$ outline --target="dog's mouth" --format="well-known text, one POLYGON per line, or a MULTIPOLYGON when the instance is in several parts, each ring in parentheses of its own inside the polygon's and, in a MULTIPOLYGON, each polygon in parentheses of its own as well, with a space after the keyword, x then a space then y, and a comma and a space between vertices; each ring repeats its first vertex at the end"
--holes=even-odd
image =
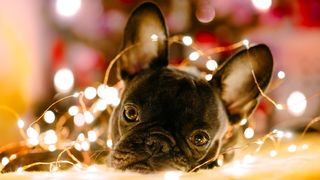
POLYGON ((151 154, 146 156, 146 153, 128 152, 118 151, 114 151, 111 155, 111 166, 114 168, 121 170, 126 170, 145 174, 162 171, 171 170, 178 170, 185 171, 187 170, 187 166, 185 163, 181 162, 176 162, 172 159, 174 158, 162 157, 164 158, 155 157, 151 154))
POLYGON ((117 169, 123 170, 127 170, 142 173, 149 173, 154 172, 154 168, 148 163, 148 159, 152 156, 142 158, 142 155, 138 156, 139 155, 135 155, 130 152, 123 152, 117 151, 111 154, 111 166, 117 169))

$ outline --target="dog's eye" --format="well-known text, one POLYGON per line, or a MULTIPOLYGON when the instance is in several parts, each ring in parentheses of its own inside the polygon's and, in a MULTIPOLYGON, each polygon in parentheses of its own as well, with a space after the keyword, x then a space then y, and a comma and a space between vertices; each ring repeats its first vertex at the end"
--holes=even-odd
POLYGON ((138 115, 138 110, 135 106, 131 105, 126 105, 124 108, 124 115, 125 119, 129 122, 134 122, 138 121, 139 113, 138 115))
POLYGON ((206 132, 202 131, 197 131, 190 136, 190 140, 194 145, 198 146, 202 146, 206 145, 209 141, 209 136, 206 132))

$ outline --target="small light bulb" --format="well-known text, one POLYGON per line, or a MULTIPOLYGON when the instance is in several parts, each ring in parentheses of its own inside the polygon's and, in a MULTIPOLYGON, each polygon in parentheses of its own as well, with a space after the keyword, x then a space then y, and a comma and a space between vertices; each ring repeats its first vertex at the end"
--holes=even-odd
POLYGON ((45 112, 44 117, 45 122, 47 122, 49 124, 53 123, 55 120, 55 115, 52 111, 48 110, 50 111, 45 112))
POLYGON ((290 113, 295 116, 301 116, 305 112, 307 105, 307 100, 305 96, 302 92, 298 91, 293 91, 289 96, 287 100, 287 106, 290 113))
POLYGON ((48 146, 48 150, 51 152, 57 151, 55 150, 57 149, 55 145, 52 144, 48 146))
POLYGON ((22 167, 18 167, 20 168, 17 168, 16 172, 18 173, 22 173, 23 172, 23 168, 22 167))
POLYGON ((18 119, 17 123, 19 128, 22 129, 23 128, 25 124, 23 120, 22 119, 18 119))
POLYGON ((213 78, 213 75, 211 74, 207 74, 205 77, 206 80, 209 81, 213 78))
POLYGON ((90 149, 90 143, 86 141, 82 141, 84 142, 81 142, 81 146, 82 150, 87 151, 90 149))
POLYGON ((297 146, 293 144, 292 144, 288 146, 288 151, 291 152, 295 152, 297 150, 297 146))
POLYGON ((55 87, 58 92, 64 93, 71 92, 69 91, 73 88, 74 82, 74 76, 71 70, 66 68, 58 70, 54 76, 54 83, 55 87))
POLYGON ((182 39, 183 44, 187 46, 190 46, 193 42, 192 38, 189 36, 184 36, 182 39))
POLYGON ((91 124, 95 119, 92 113, 88 111, 85 111, 84 113, 84 117, 85 121, 87 124, 91 124))
POLYGON ((190 53, 189 58, 191 61, 197 61, 199 59, 200 55, 198 52, 194 51, 195 52, 190 53))
POLYGON ((254 134, 254 132, 253 128, 249 127, 245 129, 244 134, 245 138, 249 139, 253 138, 254 134))
POLYGON ((74 116, 78 114, 79 112, 79 108, 76 106, 71 106, 68 110, 69 115, 74 116))
POLYGON ((281 110, 285 109, 284 108, 282 104, 276 104, 276 109, 281 110))
POLYGON ((70 17, 75 15, 80 9, 81 8, 82 0, 56 0, 56 5, 55 3, 57 13, 62 16, 66 17, 70 17))
POLYGON ((74 124, 79 127, 83 126, 85 123, 85 118, 83 114, 81 113, 79 113, 75 115, 73 119, 74 120, 74 124))
POLYGON ((87 87, 84 91, 84 95, 86 99, 91 100, 95 98, 97 94, 97 92, 95 88, 93 87, 87 87))
POLYGON ((107 145, 107 147, 112 148, 113 143, 111 139, 108 139, 106 143, 107 145))
POLYGON ((2 166, 6 166, 10 161, 7 157, 3 157, 1 161, 2 166))
POLYGON ((78 136, 78 140, 80 141, 84 141, 85 139, 85 137, 83 133, 80 133, 78 136))
POLYGON ((249 49, 250 42, 248 41, 250 40, 244 39, 242 42, 244 46, 248 49, 249 49))
POLYGON ((284 79, 286 75, 284 71, 279 71, 277 74, 278 78, 280 79, 284 79))
POLYGON ((218 65, 216 61, 211 59, 206 62, 206 66, 208 70, 213 71, 217 69, 218 65))
POLYGON ((239 124, 242 126, 244 125, 248 122, 247 118, 243 118, 243 120, 242 118, 239 124))
POLYGON ((255 8, 259 10, 264 11, 268 10, 271 6, 272 4, 272 0, 251 0, 251 1, 255 8))
POLYGON ((91 142, 95 142, 97 139, 97 135, 95 131, 92 130, 88 131, 87 135, 88 133, 88 140, 91 142))
POLYGON ((27 136, 30 138, 38 138, 39 136, 39 134, 34 128, 30 127, 27 129, 27 136))
POLYGON ((158 35, 154 34, 153 33, 150 37, 153 42, 154 40, 154 42, 158 41, 158 35))
POLYGON ((53 130, 50 130, 46 131, 44 138, 44 143, 48 145, 56 144, 58 140, 58 138, 55 131, 53 130))

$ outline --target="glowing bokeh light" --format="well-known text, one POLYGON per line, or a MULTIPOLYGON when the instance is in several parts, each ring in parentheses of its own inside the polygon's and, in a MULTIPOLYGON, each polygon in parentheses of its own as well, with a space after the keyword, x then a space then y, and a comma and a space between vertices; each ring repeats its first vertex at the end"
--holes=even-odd
POLYGON ((48 123, 49 124, 53 123, 55 120, 55 115, 52 111, 48 110, 50 111, 46 111, 44 115, 44 121, 48 123))
POLYGON ((218 65, 216 61, 211 59, 206 62, 206 66, 208 70, 213 71, 217 69, 218 65))
POLYGON ((242 42, 244 46, 248 49, 249 49, 250 43, 248 39, 244 39, 242 42))
POLYGON ((89 124, 91 124, 95 119, 92 113, 88 111, 86 111, 82 114, 84 114, 84 118, 86 123, 89 124))
POLYGON ((73 121, 74 119, 74 124, 79 127, 83 126, 85 123, 85 118, 83 114, 81 113, 79 113, 75 115, 73 121))
POLYGON ((205 77, 206 80, 209 81, 213 78, 213 75, 211 74, 207 74, 205 77))
POLYGON ((44 143, 48 145, 56 144, 58 140, 58 138, 54 130, 49 130, 47 131, 46 132, 44 138, 44 143))
POLYGON ((184 36, 182 39, 183 44, 187 46, 190 46, 193 42, 192 38, 189 36, 184 36))
POLYGON ((68 110, 69 115, 74 116, 78 114, 79 112, 79 108, 76 106, 71 106, 68 110))
POLYGON ((80 10, 82 2, 81 0, 56 0, 56 10, 58 14, 65 17, 69 17, 73 16, 80 10))
POLYGON ((97 94, 97 92, 95 88, 93 87, 87 87, 84 92, 84 95, 86 99, 91 100, 95 98, 97 94))
POLYGON ((251 1, 255 8, 262 11, 266 11, 270 8, 272 4, 272 0, 251 0, 251 1))
POLYGON ((297 150, 297 146, 293 144, 292 144, 288 146, 288 152, 295 152, 297 150))
POLYGON ((194 51, 195 52, 190 53, 189 58, 191 61, 197 61, 199 59, 200 55, 198 52, 194 51))
POLYGON ((23 128, 25 124, 23 120, 22 119, 18 119, 17 123, 18 127, 18 128, 22 129, 23 128))
POLYGON ((280 71, 277 73, 277 77, 280 79, 284 79, 286 75, 284 71, 280 71))
POLYGON ((1 161, 2 166, 6 166, 10 161, 9 158, 5 157, 3 157, 1 161))
POLYGON ((245 129, 244 134, 245 138, 249 139, 253 138, 254 134, 254 132, 253 128, 249 127, 245 129))
POLYGON ((74 83, 74 76, 71 70, 66 68, 64 68, 57 71, 54 76, 54 85, 57 91, 61 93, 66 93, 71 91, 73 87, 74 83))
POLYGON ((154 40, 154 42, 158 41, 158 35, 154 34, 153 33, 150 37, 153 42, 154 40))
POLYGON ((297 91, 293 91, 289 96, 287 100, 287 104, 289 112, 293 115, 296 116, 300 116, 305 112, 307 105, 307 101, 305 95, 301 92, 297 91))

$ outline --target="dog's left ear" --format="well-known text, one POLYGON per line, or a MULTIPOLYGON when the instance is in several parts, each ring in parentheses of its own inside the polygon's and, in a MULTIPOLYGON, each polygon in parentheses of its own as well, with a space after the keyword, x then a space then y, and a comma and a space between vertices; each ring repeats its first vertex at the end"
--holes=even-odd
POLYGON ((142 4, 134 10, 129 19, 125 28, 124 35, 122 50, 126 50, 118 63, 118 70, 120 71, 120 75, 122 79, 129 79, 131 78, 142 70, 148 68, 157 68, 165 66, 168 64, 168 36, 167 29, 165 23, 164 18, 159 8, 153 3, 148 2, 142 4))
POLYGON ((229 119, 232 124, 238 123, 241 119, 247 117, 252 113, 256 106, 258 101, 258 98, 261 94, 258 88, 258 84, 263 92, 267 87, 270 81, 272 74, 273 64, 273 60, 272 55, 269 49, 266 45, 261 44, 241 51, 232 57, 227 62, 216 74, 214 78, 211 83, 216 86, 220 89, 220 96, 222 99, 228 113, 229 119), (254 75, 256 78, 257 82, 255 82, 254 75))

